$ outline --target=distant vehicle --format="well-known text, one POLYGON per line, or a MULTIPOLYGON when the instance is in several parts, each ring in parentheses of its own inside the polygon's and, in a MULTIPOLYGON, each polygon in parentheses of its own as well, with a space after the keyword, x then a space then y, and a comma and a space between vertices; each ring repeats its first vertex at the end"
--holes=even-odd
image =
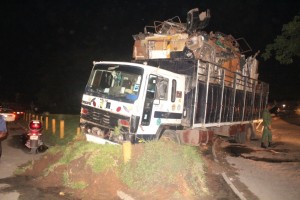
POLYGON ((270 113, 276 116, 278 116, 278 115, 280 111, 279 107, 277 106, 273 106, 269 111, 270 113))
POLYGON ((13 110, 9 108, 0 108, 0 114, 4 117, 5 121, 10 122, 12 122, 16 120, 16 116, 13 110))
POLYGON ((22 111, 14 111, 14 112, 16 119, 15 120, 21 119, 24 115, 24 112, 22 111))
POLYGON ((15 121, 16 120, 20 119, 24 116, 25 112, 20 110, 13 110, 14 115, 15 113, 15 119, 16 117, 15 121))

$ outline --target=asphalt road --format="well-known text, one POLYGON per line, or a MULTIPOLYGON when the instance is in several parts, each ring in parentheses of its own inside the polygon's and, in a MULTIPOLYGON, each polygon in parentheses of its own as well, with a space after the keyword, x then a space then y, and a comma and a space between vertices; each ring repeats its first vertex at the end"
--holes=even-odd
POLYGON ((21 136, 25 131, 15 122, 8 124, 9 134, 8 138, 2 142, 2 156, 0 159, 0 200, 15 200, 19 199, 20 193, 16 190, 12 188, 10 182, 13 178, 8 177, 13 177, 14 173, 18 166, 28 162, 32 162, 38 159, 42 154, 29 154, 27 148, 23 145, 21 140, 21 136))
POLYGON ((291 116, 286 116, 282 119, 278 118, 272 118, 273 146, 267 149, 260 148, 261 137, 261 133, 258 131, 257 140, 248 142, 246 145, 237 144, 224 141, 219 142, 219 151, 216 153, 220 163, 227 163, 230 170, 227 170, 227 176, 239 195, 240 199, 249 199, 253 200, 257 199, 270 200, 291 200, 300 199, 300 192, 299 188, 300 184, 300 115, 289 115, 291 116))

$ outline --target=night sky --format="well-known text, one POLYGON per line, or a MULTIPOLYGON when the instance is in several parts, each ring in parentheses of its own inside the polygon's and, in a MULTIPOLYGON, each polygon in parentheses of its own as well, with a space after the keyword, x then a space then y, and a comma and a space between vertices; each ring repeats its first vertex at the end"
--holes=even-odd
MULTIPOLYGON (((294 0, 180 0, 153 0, 147 1, 127 0, 62 0, 58 1, 42 0, 5 0, 0 7, 1 19, 1 46, 0 101, 5 102, 33 103, 47 105, 56 111, 72 112, 79 113, 80 107, 80 100, 92 66, 92 61, 108 60, 125 61, 130 61, 132 57, 133 41, 132 35, 143 32, 145 25, 153 25, 153 21, 163 21, 178 15, 182 21, 186 23, 186 13, 193 8, 199 8, 201 12, 210 9, 212 17, 209 24, 203 31, 216 31, 232 35, 236 38, 244 37, 252 48, 252 56, 259 50, 263 52, 267 44, 272 43, 276 36, 281 33, 282 25, 292 20, 294 16, 300 13, 300 1, 294 0)), ((293 100, 300 99, 300 92, 298 88, 300 84, 300 63, 298 58, 291 65, 281 65, 272 58, 266 62, 259 56, 259 79, 270 83, 270 100, 293 100)))

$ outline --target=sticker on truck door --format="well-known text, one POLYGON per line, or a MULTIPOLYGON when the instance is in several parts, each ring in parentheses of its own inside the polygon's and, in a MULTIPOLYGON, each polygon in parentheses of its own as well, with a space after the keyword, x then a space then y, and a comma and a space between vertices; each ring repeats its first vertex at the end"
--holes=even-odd
POLYGON ((135 84, 133 88, 133 90, 134 92, 138 92, 139 90, 140 84, 135 84))

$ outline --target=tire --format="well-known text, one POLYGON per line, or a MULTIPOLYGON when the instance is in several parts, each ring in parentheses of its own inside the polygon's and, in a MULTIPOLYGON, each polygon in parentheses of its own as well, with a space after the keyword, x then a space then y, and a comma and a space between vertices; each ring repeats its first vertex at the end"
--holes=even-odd
POLYGON ((47 146, 43 144, 44 145, 40 145, 37 149, 37 153, 41 153, 45 152, 48 148, 47 146))
POLYGON ((177 132, 173 130, 165 130, 162 135, 161 134, 160 140, 169 142, 170 141, 175 143, 180 144, 180 140, 178 136, 179 135, 175 133, 177 132))
POLYGON ((37 152, 37 148, 35 146, 34 148, 30 148, 30 153, 32 154, 36 154, 37 152))

